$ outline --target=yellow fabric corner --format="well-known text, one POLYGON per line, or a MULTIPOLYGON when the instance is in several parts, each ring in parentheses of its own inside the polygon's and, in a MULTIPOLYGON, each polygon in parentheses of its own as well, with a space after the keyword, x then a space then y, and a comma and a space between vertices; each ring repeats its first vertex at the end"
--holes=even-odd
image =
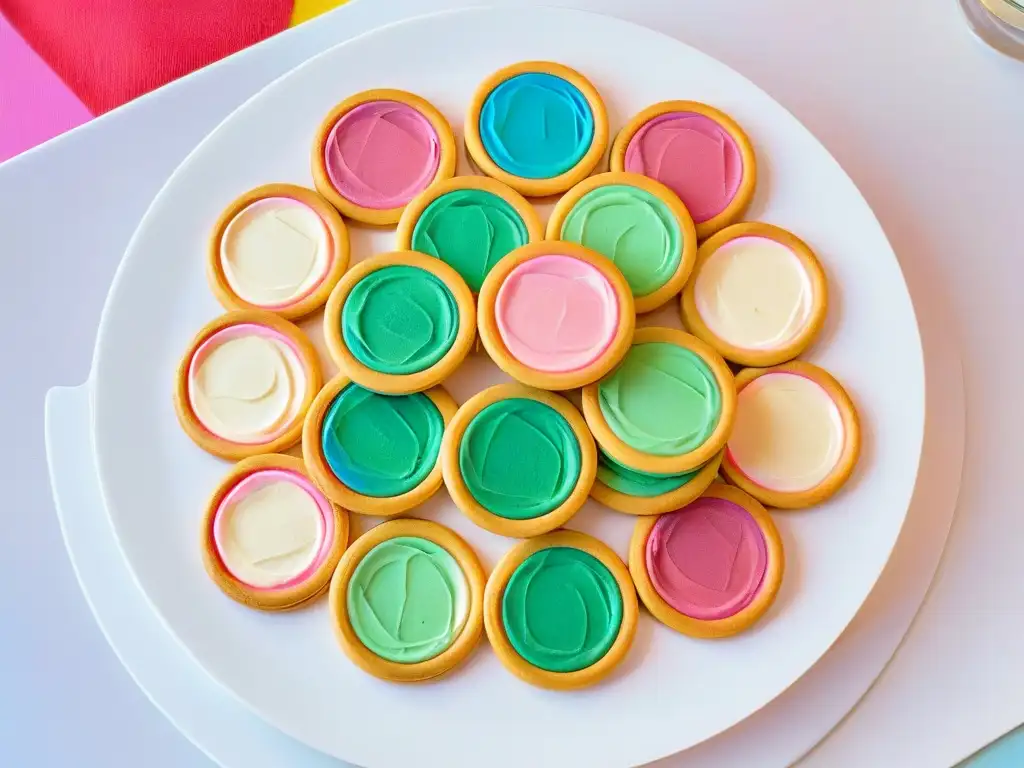
POLYGON ((347 2, 347 0, 294 0, 294 4, 289 24, 290 28, 298 25, 347 2))

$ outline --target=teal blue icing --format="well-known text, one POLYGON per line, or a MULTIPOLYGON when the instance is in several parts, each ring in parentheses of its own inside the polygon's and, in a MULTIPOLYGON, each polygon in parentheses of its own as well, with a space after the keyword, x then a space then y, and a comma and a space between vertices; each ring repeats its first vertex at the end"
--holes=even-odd
POLYGON ((443 416, 430 398, 421 393, 393 396, 382 395, 350 383, 334 398, 323 419, 321 433, 321 446, 324 457, 332 473, 347 487, 360 494, 373 497, 393 497, 411 491, 424 481, 437 463, 444 426, 443 416))
POLYGON ((579 89, 565 79, 546 73, 536 72, 518 75, 501 82, 486 98, 481 110, 479 125, 480 138, 488 155, 502 170, 523 178, 540 179, 556 177, 576 166, 590 148, 595 134, 595 121, 590 105, 579 89))

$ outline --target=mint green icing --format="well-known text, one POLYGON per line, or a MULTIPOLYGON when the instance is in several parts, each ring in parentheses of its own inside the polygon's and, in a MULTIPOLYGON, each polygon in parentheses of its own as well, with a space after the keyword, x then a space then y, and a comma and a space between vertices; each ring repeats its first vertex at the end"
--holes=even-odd
POLYGON ((357 360, 372 370, 393 375, 404 375, 424 370, 437 363, 453 345, 459 328, 459 314, 456 300, 444 282, 424 269, 402 265, 382 267, 368 274, 355 285, 345 302, 341 315, 342 334, 346 345, 357 360))
POLYGON ((321 448, 328 466, 339 480, 355 492, 371 497, 392 497, 408 492, 422 483, 437 463, 444 426, 443 416, 430 398, 423 394, 387 396, 372 392, 355 384, 349 384, 337 395, 324 416, 321 432, 321 448))
POLYGON ((711 369, 701 357, 688 349, 671 343, 654 342, 634 345, 613 373, 598 385, 598 397, 600 410, 612 432, 625 443, 639 451, 658 456, 675 456, 689 453, 705 443, 717 426, 721 415, 721 392, 711 369))
POLYGON ((496 194, 476 189, 460 189, 443 194, 428 205, 419 218, 413 230, 411 245, 412 249, 441 259, 458 271, 473 291, 478 292, 486 276, 497 261, 514 249, 526 244, 529 240, 526 224, 514 207, 496 194))
POLYGON ((378 656, 391 662, 418 663, 435 657, 450 647, 465 626, 470 606, 468 582, 456 559, 444 548, 432 541, 418 537, 398 537, 381 542, 366 554, 353 571, 347 590, 347 608, 350 625, 364 646, 378 656))
POLYGON ((465 485, 476 501, 494 515, 515 520, 530 519, 549 513, 566 501, 579 480, 582 458, 578 440, 567 420, 551 406, 530 399, 514 398, 494 403, 484 408, 470 421, 459 446, 459 465, 465 485))
POLYGON ((534 553, 516 568, 506 585, 502 599, 502 622, 509 641, 518 654, 533 666, 552 672, 572 672, 592 666, 608 652, 618 635, 623 617, 623 600, 619 585, 611 571, 598 559, 584 551, 569 547, 553 547, 534 553))
POLYGON ((633 186, 616 184, 599 187, 583 195, 571 209, 562 226, 561 239, 581 244, 608 257, 622 271, 635 297, 645 296, 662 287, 678 271, 683 247, 682 235, 678 222, 667 205, 662 200, 646 191, 633 186))
POLYGON ((680 474, 668 475, 653 474, 630 468, 616 461, 604 452, 600 451, 597 472, 597 478, 611 489, 630 496, 639 497, 655 497, 679 489, 691 481, 699 472, 701 468, 680 474))

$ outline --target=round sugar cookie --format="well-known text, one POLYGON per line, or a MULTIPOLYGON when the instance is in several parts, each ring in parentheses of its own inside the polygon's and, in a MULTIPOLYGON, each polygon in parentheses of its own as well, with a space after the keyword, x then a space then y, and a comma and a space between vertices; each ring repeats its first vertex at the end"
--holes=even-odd
POLYGON ((585 178, 560 198, 548 220, 546 236, 548 240, 563 240, 578 243, 611 259, 624 275, 633 294, 636 313, 642 314, 659 308, 680 292, 691 274, 697 255, 697 237, 692 217, 675 193, 663 184, 640 174, 621 172, 608 172, 585 178))
POLYGON ((498 180, 529 197, 543 197, 562 193, 590 174, 600 162, 607 148, 609 136, 608 119, 604 103, 595 87, 583 75, 568 67, 553 62, 525 61, 503 68, 485 79, 474 94, 465 118, 465 143, 469 159, 482 173, 498 180))
POLYGON ((174 396, 176 414, 184 431, 203 450, 225 459, 236 460, 260 454, 284 451, 296 444, 301 437, 303 419, 323 380, 317 351, 298 327, 276 315, 262 310, 239 310, 224 314, 204 326, 191 342, 177 369, 174 396))
POLYGON ((456 270, 474 293, 478 293, 484 280, 496 262, 515 249, 543 238, 543 226, 537 211, 525 198, 513 189, 495 179, 476 176, 459 176, 434 184, 416 197, 406 208, 398 225, 396 246, 400 250, 413 250, 436 257, 456 270))
POLYGON ((443 388, 435 387, 425 392, 394 396, 383 395, 360 386, 342 374, 327 383, 310 406, 302 431, 303 457, 309 474, 328 498, 355 513, 387 517, 408 512, 428 500, 442 485, 440 453, 443 435, 457 408, 456 403, 443 388))
POLYGON ((344 652, 359 668, 381 679, 405 683, 427 681, 443 676, 464 661, 476 647, 483 633, 483 598, 486 576, 477 556, 467 543, 453 531, 437 523, 425 520, 407 519, 386 521, 359 537, 342 557, 330 585, 330 610, 336 636, 344 652))
POLYGON ((732 429, 736 403, 736 389, 732 373, 719 353, 698 338, 674 328, 648 327, 636 330, 631 347, 617 368, 599 381, 583 387, 583 414, 598 444, 612 459, 629 468, 653 475, 673 475, 687 472, 708 463, 724 446, 732 429))
POLYGON ((770 368, 742 370, 736 377, 737 399, 735 426, 728 442, 721 470, 726 479, 766 505, 786 509, 804 508, 823 502, 836 493, 852 474, 860 452, 861 434, 858 416, 852 400, 839 382, 823 368, 801 361, 794 361, 770 368))
POLYGON ((476 311, 473 296, 465 282, 453 268, 438 259, 411 251, 399 251, 374 256, 356 265, 343 276, 327 301, 324 316, 324 338, 330 354, 343 373, 362 386, 386 394, 407 394, 426 390, 438 384, 454 372, 473 348, 476 335, 476 311))
POLYGON ((434 106, 420 96, 396 89, 375 89, 358 93, 344 100, 328 113, 317 130, 311 152, 311 170, 317 190, 346 217, 369 225, 388 226, 398 222, 405 207, 414 197, 435 182, 450 178, 455 174, 457 153, 454 135, 446 119, 434 106))
POLYGON ((626 279, 609 259, 576 243, 546 240, 515 249, 495 265, 483 283, 478 299, 478 329, 483 346, 497 366, 521 383, 546 390, 567 391, 596 381, 613 369, 628 351, 636 322, 633 298, 626 279))
POLYGON ((701 496, 678 510, 657 516, 638 518, 629 547, 629 569, 641 600, 654 617, 667 626, 683 634, 700 638, 719 638, 736 634, 749 628, 762 617, 774 601, 780 586, 785 564, 781 539, 771 518, 759 502, 739 489, 715 482, 701 496))
POLYGON ((504 666, 523 681, 539 687, 560 690, 578 689, 596 684, 607 677, 624 659, 634 639, 638 614, 638 599, 627 567, 613 550, 596 538, 574 531, 560 530, 516 544, 499 561, 487 581, 484 599, 484 625, 490 643, 504 666))
POLYGON ((596 476, 596 446, 583 418, 568 400, 548 392, 510 383, 487 388, 461 405, 446 429, 441 451, 441 463, 446 487, 459 509, 477 525, 496 534, 512 537, 539 536, 565 524, 585 504, 596 476))
POLYGON ((330 502, 316 487, 306 473, 301 460, 286 455, 266 454, 245 459, 232 468, 210 497, 203 517, 201 543, 204 566, 212 580, 228 597, 251 608, 269 611, 294 609, 313 601, 327 590, 333 573, 348 543, 349 521, 347 511, 330 502))
POLYGON ((753 146, 744 131, 731 117, 709 105, 693 101, 666 101, 649 106, 630 119, 614 140, 610 153, 610 170, 638 173, 653 178, 669 187, 683 202, 693 219, 698 237, 702 240, 741 219, 753 196, 757 173, 753 146))
POLYGON ((811 249, 800 239, 786 230, 765 223, 746 222, 726 227, 703 242, 699 250, 692 280, 686 285, 681 298, 682 320, 690 332, 709 343, 729 361, 746 366, 767 367, 791 360, 805 351, 821 331, 827 309, 827 282, 823 268, 811 249))
POLYGON ((656 515, 679 509, 701 495, 716 479, 723 456, 722 450, 702 466, 684 473, 664 475, 650 474, 624 466, 606 454, 603 450, 599 450, 597 475, 590 497, 614 510, 625 514, 642 515, 656 515))
POLYGON ((207 252, 207 278, 215 297, 228 310, 259 309, 273 312, 288 320, 301 318, 320 308, 348 266, 350 256, 348 231, 340 214, 322 197, 312 190, 290 184, 268 184, 250 190, 231 203, 218 218, 211 235, 207 252))

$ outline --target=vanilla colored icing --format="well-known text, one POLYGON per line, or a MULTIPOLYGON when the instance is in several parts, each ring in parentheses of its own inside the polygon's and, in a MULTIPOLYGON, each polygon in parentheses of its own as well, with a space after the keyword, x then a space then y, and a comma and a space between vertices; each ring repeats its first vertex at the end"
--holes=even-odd
POLYGON ((258 589, 280 589, 294 586, 310 578, 325 560, 334 537, 334 515, 329 503, 307 479, 296 473, 284 470, 261 470, 245 477, 227 494, 216 511, 213 526, 214 542, 221 561, 234 578, 250 587, 258 589))
POLYGON ((539 371, 562 373, 575 371, 593 364, 611 344, 618 327, 618 298, 608 279, 595 267, 580 259, 563 255, 547 255, 526 261, 511 271, 498 291, 495 308, 498 331, 510 354, 524 365, 539 371))
POLYGON ((696 223, 707 221, 722 213, 736 195, 744 172, 742 157, 736 141, 718 122, 704 115, 692 112, 672 112, 655 117, 643 125, 630 140, 625 153, 625 170, 646 175, 668 186, 680 197, 696 223))
POLYGON ((291 304, 304 298, 321 282, 330 265, 332 249, 327 228, 320 216, 308 205, 288 197, 270 197, 255 201, 238 213, 228 224, 221 239, 220 258, 225 279, 237 296, 250 304, 271 309, 291 304))
POLYGON ((730 240, 714 251, 700 268, 694 284, 694 294, 697 310, 710 331, 724 341, 744 349, 775 349, 791 343, 806 327, 811 315, 813 300, 810 278, 799 258, 785 245, 766 237, 748 236, 730 240))
POLYGON ((353 203, 367 209, 385 210, 403 206, 433 182, 440 163, 440 140, 436 130, 424 115, 409 105, 395 101, 374 101, 360 105, 343 115, 331 130, 325 146, 325 165, 329 179, 339 194, 353 203))
POLYGON ((264 326, 253 324, 241 324, 226 328, 214 334, 199 347, 190 363, 188 389, 190 404, 195 415, 204 428, 222 439, 245 444, 270 442, 286 430, 297 418, 304 398, 307 374, 297 351, 286 337, 264 326))
POLYGON ((833 471, 842 453, 844 440, 844 428, 839 410, 825 389, 813 380, 793 373, 778 372, 762 375, 739 391, 734 428, 728 443, 729 456, 737 468, 752 481, 765 488, 785 492, 802 492, 815 488, 833 471))

